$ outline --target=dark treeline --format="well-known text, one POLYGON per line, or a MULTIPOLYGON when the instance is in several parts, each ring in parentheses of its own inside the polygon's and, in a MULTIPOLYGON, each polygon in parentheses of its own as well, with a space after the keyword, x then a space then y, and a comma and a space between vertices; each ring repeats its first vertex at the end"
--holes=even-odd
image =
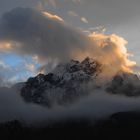
POLYGON ((140 113, 134 112, 127 112, 123 113, 117 113, 112 115, 108 120, 104 120, 96 122, 96 124, 91 123, 90 121, 82 120, 77 121, 73 120, 57 122, 51 125, 44 126, 42 127, 26 126, 24 125, 20 122, 16 120, 3 123, 0 124, 0 137, 4 139, 8 138, 9 139, 42 139, 40 140, 49 139, 79 139, 83 138, 88 139, 101 139, 99 138, 107 139, 111 139, 115 140, 122 139, 133 139, 140 138, 139 129, 140 131, 140 113))

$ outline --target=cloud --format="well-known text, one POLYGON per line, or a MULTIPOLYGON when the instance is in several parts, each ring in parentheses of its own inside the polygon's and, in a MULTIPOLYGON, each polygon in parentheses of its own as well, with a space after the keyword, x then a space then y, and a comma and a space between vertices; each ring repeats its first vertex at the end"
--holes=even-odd
POLYGON ((86 23, 86 24, 90 22, 84 17, 80 17, 76 12, 72 11, 68 11, 68 15, 72 17, 76 17, 77 18, 84 23, 86 23))
POLYGON ((73 28, 69 26, 59 17, 55 15, 51 15, 50 13, 45 14, 37 10, 32 9, 28 8, 16 8, 4 14, 0 21, 0 42, 6 45, 1 45, 0 50, 4 51, 8 51, 16 53, 27 56, 28 55, 34 58, 38 62, 43 65, 48 64, 50 68, 57 64, 55 63, 67 61, 70 59, 84 60, 83 59, 88 56, 97 59, 103 66, 104 76, 111 76, 116 74, 117 72, 122 71, 132 72, 132 67, 136 64, 128 58, 129 54, 128 54, 126 46, 127 42, 123 38, 118 36, 114 34, 108 35, 103 34, 94 32, 93 34, 87 35, 78 30, 73 28), (53 66, 50 66, 50 61, 53 66))
MULTIPOLYGON (((40 12, 39 11, 27 8, 16 8, 9 12, 5 13, 1 19, 0 24, 0 31, 1 29, 0 38, 1 42, 9 43, 12 47, 12 51, 25 55, 30 55, 34 56, 37 55, 40 60, 46 59, 50 58, 63 60, 69 58, 71 54, 72 56, 73 54, 73 48, 76 52, 77 51, 82 48, 83 44, 85 45, 86 39, 87 39, 84 35, 84 34, 79 33, 79 31, 74 30, 66 25, 66 24, 55 19, 57 18, 58 20, 58 17, 50 16, 50 14, 46 16, 40 12), (55 51, 58 50, 60 51, 55 51)), ((2 47, 4 48, 0 48, 2 50, 9 50, 8 48, 2 47)))
POLYGON ((76 12, 72 11, 68 11, 68 15, 75 17, 79 16, 76 12))
MULTIPOLYGON (((11 63, 11 65, 6 63, 6 62, 3 61, 5 60, 0 60, 0 87, 9 87, 15 84, 16 83, 26 81, 29 76, 33 76, 37 75, 38 71, 36 65, 36 63, 35 62, 31 63, 32 62, 27 62, 23 59, 24 60, 20 60, 19 63, 12 65, 11 63)), ((11 61, 13 61, 12 59, 11 61)))
POLYGON ((10 84, 14 77, 16 73, 15 73, 13 69, 2 61, 0 61, 0 87, 7 85, 11 85, 10 84))
POLYGON ((28 70, 33 73, 36 73, 36 68, 34 64, 25 64, 25 65, 27 69, 28 70))
POLYGON ((84 97, 80 99, 76 102, 72 104, 65 106, 60 106, 56 105, 52 108, 47 109, 49 108, 42 107, 38 105, 25 103, 20 96, 20 94, 16 87, 11 87, 13 88, 0 88, 0 122, 5 121, 15 120, 16 119, 21 121, 26 122, 26 124, 43 122, 46 121, 47 123, 52 122, 70 119, 82 119, 82 118, 94 121, 108 116, 113 114, 114 113, 122 111, 139 111, 140 105, 140 98, 129 98, 124 96, 112 95, 109 94, 101 90, 94 90, 92 91, 87 89, 86 92, 90 92, 90 95, 84 97))
POLYGON ((41 13, 45 14, 44 15, 52 19, 60 21, 64 21, 62 18, 56 15, 53 15, 45 11, 41 13))
POLYGON ((57 1, 55 0, 45 0, 43 1, 49 5, 54 6, 52 7, 57 7, 57 1))
POLYGON ((12 48, 10 43, 6 42, 0 42, 0 48, 1 52, 6 52, 11 51, 12 48))
POLYGON ((88 21, 85 17, 81 17, 81 21, 85 23, 88 23, 88 21))

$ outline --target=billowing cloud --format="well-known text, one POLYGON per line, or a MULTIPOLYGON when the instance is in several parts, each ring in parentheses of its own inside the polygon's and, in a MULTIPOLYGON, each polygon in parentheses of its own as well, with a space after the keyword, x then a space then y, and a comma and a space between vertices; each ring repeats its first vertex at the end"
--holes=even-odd
POLYGON ((127 71, 131 72, 131 68, 135 65, 135 62, 129 60, 128 57, 129 55, 125 46, 128 43, 124 39, 114 34, 110 35, 107 35, 99 33, 94 33, 88 36, 77 30, 70 27, 56 15, 52 15, 49 13, 45 14, 39 11, 27 8, 16 8, 11 11, 4 14, 0 21, 0 43, 6 43, 0 49, 1 51, 6 50, 10 51, 15 52, 21 55, 27 55, 31 56, 39 62, 40 62, 44 65, 45 64, 62 61, 66 61, 70 59, 76 59, 81 60, 88 56, 97 59, 100 63, 104 65, 104 69, 105 75, 113 75, 120 71, 127 71))
POLYGON ((58 19, 58 17, 50 16, 50 14, 45 15, 38 11, 27 8, 17 8, 5 14, 4 14, 0 22, 0 31, 1 29, 0 38, 1 42, 5 42, 5 44, 11 44, 7 47, 0 48, 2 50, 7 50, 12 48, 12 51, 23 54, 28 55, 37 55, 41 60, 51 57, 51 58, 64 60, 64 58, 69 58, 71 54, 72 56, 73 54, 73 50, 77 51, 82 48, 83 44, 85 45, 86 39, 86 37, 78 31, 76 31, 69 27, 64 23, 63 23, 58 20, 56 20, 56 18, 58 19))
MULTIPOLYGON (((110 35, 106 35, 99 33, 94 33, 89 36, 94 43, 94 46, 97 46, 92 50, 90 51, 97 53, 95 54, 91 54, 96 57, 96 59, 104 65, 104 71, 105 76, 112 76, 117 73, 121 71, 130 72, 134 71, 133 70, 133 68, 136 64, 136 62, 130 60, 129 58, 130 54, 128 52, 126 47, 127 43, 127 41, 121 37, 118 36, 114 34, 110 35), (96 47, 96 50, 94 50, 95 49, 96 47)), ((91 55, 90 53, 89 55, 91 55)))
MULTIPOLYGON (((56 15, 53 15, 47 12, 45 15, 39 11, 27 8, 16 8, 4 14, 0 20, 0 51, 7 52, 13 52, 18 54, 22 56, 31 56, 36 62, 46 64, 50 67, 49 65, 53 63, 53 61, 66 61, 71 58, 76 59, 82 59, 87 56, 92 57, 99 61, 103 66, 103 76, 113 75, 122 70, 124 71, 131 72, 132 68, 136 63, 128 59, 129 54, 128 54, 126 46, 127 42, 122 38, 114 34, 108 35, 97 33, 93 33, 88 36, 77 30, 70 27, 56 15)), ((0 88, 0 113, 0 120, 20 119, 32 121, 36 120, 51 119, 61 119, 71 117, 76 118, 80 117, 93 118, 109 115, 118 111, 123 111, 131 109, 136 109, 140 107, 139 98, 135 99, 128 98, 124 97, 112 96, 102 91, 89 91, 92 94, 86 98, 79 100, 77 103, 73 104, 69 107, 62 107, 58 106, 53 109, 48 109, 32 104, 28 105, 23 102, 16 89, 0 88)), ((3 74, 9 74, 10 69, 5 63, 1 61, 0 64, 0 79, 3 83, 3 74)), ((34 72, 35 68, 33 64, 29 63, 22 66, 21 69, 25 66, 28 70, 34 72)), ((18 71, 13 70, 11 75, 16 75, 18 71)), ((11 78, 15 80, 15 76, 11 78)), ((44 67, 41 67, 42 72, 44 67)), ((88 90, 86 88, 86 93, 88 90)), ((55 67, 55 63, 53 66, 55 67)))

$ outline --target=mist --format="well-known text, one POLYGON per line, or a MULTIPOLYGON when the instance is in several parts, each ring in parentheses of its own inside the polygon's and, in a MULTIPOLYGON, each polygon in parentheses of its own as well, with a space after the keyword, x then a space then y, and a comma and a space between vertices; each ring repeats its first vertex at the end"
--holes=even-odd
POLYGON ((114 113, 124 111, 139 111, 140 107, 140 99, 139 97, 135 98, 117 95, 112 95, 102 90, 98 90, 88 91, 88 88, 87 91, 91 93, 87 96, 82 97, 74 103, 65 105, 57 105, 57 104, 51 108, 49 108, 34 104, 30 103, 25 103, 22 99, 18 90, 14 88, 8 89, 10 88, 1 88, 0 91, 0 122, 2 122, 14 120, 18 120, 25 123, 26 124, 37 124, 43 122, 50 124, 50 122, 52 122, 68 120, 86 119, 94 122, 96 120, 107 118, 114 113))

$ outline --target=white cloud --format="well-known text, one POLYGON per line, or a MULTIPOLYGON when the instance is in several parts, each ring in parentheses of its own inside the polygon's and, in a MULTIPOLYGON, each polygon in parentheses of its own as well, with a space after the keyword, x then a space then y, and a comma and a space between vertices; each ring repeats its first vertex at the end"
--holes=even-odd
POLYGON ((60 21, 64 21, 60 16, 51 14, 51 13, 45 11, 41 12, 46 16, 52 19, 60 21))
POLYGON ((85 17, 81 17, 81 21, 85 23, 88 23, 88 21, 85 17))
POLYGON ((34 64, 25 64, 26 67, 28 71, 33 72, 31 73, 36 73, 36 68, 34 64))
POLYGON ((1 60, 0 61, 0 67, 7 68, 8 68, 10 67, 1 60))
POLYGON ((29 63, 24 60, 20 62, 20 63, 15 66, 11 66, 5 63, 4 61, 0 60, 0 87, 4 86, 8 86, 9 87, 18 82, 22 82, 27 80, 28 76, 29 76, 28 74, 29 72, 31 76, 33 76, 37 74, 38 72, 36 67, 35 64, 33 64, 29 63))

